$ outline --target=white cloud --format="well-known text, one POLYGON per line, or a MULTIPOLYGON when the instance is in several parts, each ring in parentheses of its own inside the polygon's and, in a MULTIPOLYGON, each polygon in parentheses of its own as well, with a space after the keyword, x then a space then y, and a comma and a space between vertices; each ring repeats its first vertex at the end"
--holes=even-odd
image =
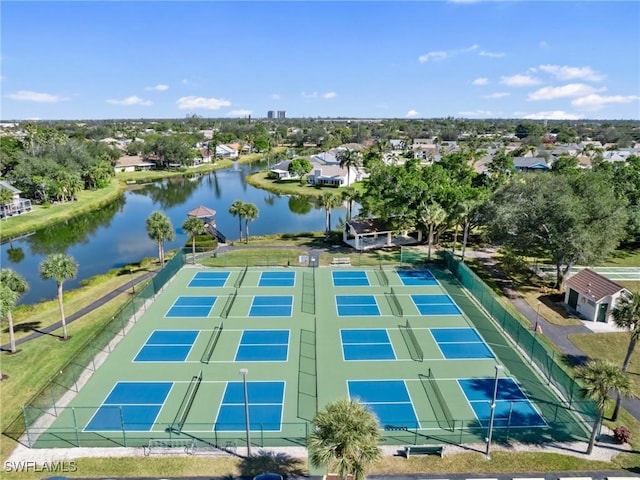
POLYGON ((318 94, 317 92, 313 92, 309 93, 303 91, 302 93, 301 91, 301 96, 306 99, 317 98, 318 94))
POLYGON ((565 81, 579 79, 586 81, 600 82, 604 80, 606 76, 595 71, 589 67, 575 67, 554 65, 550 65, 541 65, 537 68, 553 76, 558 80, 565 81))
POLYGON ((327 92, 323 94, 322 97, 326 99, 330 99, 335 98, 337 94, 334 92, 327 92))
POLYGON ((281 96, 279 94, 275 93, 271 95, 271 99, 276 100, 280 100, 281 96))
POLYGON ((494 58, 501 58, 505 56, 506 56, 506 54, 502 52, 496 52, 482 51, 478 54, 481 56, 484 56, 494 58))
POLYGON ((227 113, 227 116, 236 117, 244 117, 248 116, 252 114, 252 110, 243 109, 240 109, 236 110, 232 110, 227 113))
POLYGON ((616 95, 608 96, 604 96, 596 94, 590 94, 583 97, 577 98, 571 101, 572 106, 589 109, 598 109, 610 104, 622 104, 634 102, 640 100, 640 96, 633 95, 627 96, 616 95))
POLYGON ((552 120, 577 120, 583 118, 581 115, 573 114, 560 110, 553 111, 539 112, 521 116, 525 119, 538 120, 545 120, 543 119, 552 120))
POLYGON ((472 82, 473 85, 486 85, 489 83, 489 79, 485 77, 479 77, 475 79, 472 82))
POLYGON ((470 117, 489 118, 494 117, 494 114, 490 111, 481 110, 477 110, 475 111, 468 111, 458 112, 458 114, 462 117, 470 117))
POLYGON ((169 85, 159 84, 154 86, 148 87, 146 87, 145 90, 150 91, 165 91, 169 89, 169 85))
POLYGON ((550 100, 561 98, 585 96, 600 91, 606 90, 606 88, 596 89, 592 86, 580 83, 574 83, 556 87, 544 87, 528 95, 527 100, 531 101, 550 100))
POLYGON ((545 41, 540 41, 539 43, 539 47, 542 48, 548 48, 549 46, 549 44, 545 41))
POLYGON ((406 117, 410 118, 415 117, 419 115, 419 111, 418 113, 417 111, 412 109, 407 112, 406 117))
POLYGON ((189 96, 178 98, 177 103, 179 109, 202 109, 217 110, 223 107, 231 106, 231 102, 227 100, 222 99, 189 96))
POLYGON ((529 75, 516 74, 511 76, 502 76, 500 82, 502 84, 509 86, 515 87, 530 86, 539 84, 540 80, 536 78, 529 75))
POLYGON ((497 92, 483 96, 483 98, 490 99, 494 99, 503 98, 511 95, 510 93, 506 92, 497 92))
POLYGON ((190 81, 189 80, 185 78, 186 79, 182 79, 181 83, 184 85, 186 85, 190 84, 190 81))
POLYGON ((68 100, 70 100, 66 97, 64 97, 47 93, 36 92, 23 90, 13 93, 7 95, 7 97, 14 100, 25 101, 29 101, 43 103, 56 103, 68 100))
POLYGON ((311 92, 307 92, 303 91, 302 93, 301 91, 301 96, 306 99, 311 99, 320 97, 326 99, 331 99, 336 97, 338 95, 334 92, 332 92, 318 93, 317 91, 311 92))
POLYGON ((105 102, 115 105, 121 105, 125 106, 138 105, 147 106, 152 105, 152 102, 148 100, 143 100, 142 98, 135 96, 130 96, 120 100, 116 99, 109 99, 105 102))
POLYGON ((438 61, 443 60, 448 57, 448 56, 447 52, 441 51, 433 51, 418 57, 418 62, 423 63, 430 61, 438 61))

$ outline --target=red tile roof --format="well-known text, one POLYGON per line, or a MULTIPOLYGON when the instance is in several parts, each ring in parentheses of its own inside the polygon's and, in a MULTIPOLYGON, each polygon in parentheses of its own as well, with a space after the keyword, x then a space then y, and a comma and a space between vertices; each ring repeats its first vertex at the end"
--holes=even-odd
POLYGON ((567 286, 596 302, 598 302, 607 296, 617 293, 625 288, 619 284, 608 279, 592 270, 585 268, 571 277, 566 282, 567 286))

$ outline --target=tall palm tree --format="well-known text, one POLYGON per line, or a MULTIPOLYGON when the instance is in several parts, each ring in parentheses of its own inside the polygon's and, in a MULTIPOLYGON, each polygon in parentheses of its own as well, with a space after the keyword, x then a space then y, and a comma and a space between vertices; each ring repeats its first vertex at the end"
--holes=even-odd
POLYGON ((378 445, 380 434, 380 426, 376 417, 365 405, 356 400, 340 399, 326 405, 325 409, 315 415, 313 422, 315 428, 308 441, 309 461, 316 467, 326 466, 330 471, 334 469, 341 479, 345 479, 348 475, 352 475, 354 480, 364 480, 366 467, 376 462, 382 456, 378 445))
POLYGON ((245 242, 248 243, 249 239, 249 223, 259 217, 259 211, 256 205, 250 202, 245 202, 242 209, 242 214, 245 220, 245 242))
POLYGON ((146 221, 146 229, 149 237, 153 240, 157 242, 159 255, 160 265, 164 267, 164 241, 167 240, 172 241, 175 237, 175 232, 172 224, 169 218, 163 213, 159 211, 153 211, 146 221))
POLYGON ((437 229, 447 218, 447 213, 441 205, 436 202, 432 202, 429 204, 421 204, 419 211, 420 220, 428 229, 428 259, 431 259, 431 252, 433 244, 434 234, 437 229))
POLYGON ((239 241, 241 242, 243 238, 242 224, 243 214, 243 210, 244 202, 239 200, 235 200, 232 204, 229 209, 229 213, 233 216, 238 216, 239 220, 239 241))
POLYGON ((192 243, 192 247, 193 263, 196 264, 195 257, 195 244, 196 236, 205 233, 205 225, 203 220, 199 218, 194 217, 190 217, 182 224, 182 229, 190 235, 192 243))
POLYGON ((612 362, 604 360, 597 359, 591 360, 583 366, 578 368, 576 375, 577 379, 581 380, 584 386, 581 391, 581 395, 592 400, 596 403, 597 411, 586 454, 591 454, 596 440, 604 414, 604 410, 609 391, 613 390, 618 394, 627 396, 631 394, 631 383, 627 375, 625 375, 619 367, 612 362))
POLYGON ((73 257, 64 253, 54 253, 46 257, 40 264, 40 275, 43 280, 55 279, 57 283, 57 293, 63 331, 63 340, 69 339, 67 332, 63 301, 63 284, 65 280, 72 279, 76 277, 78 270, 78 265, 73 257))
MULTIPOLYGON (((2 282, 0 282, 0 319, 9 318, 10 312, 14 308, 18 298, 18 295, 2 282)), ((8 377, 0 372, 0 380, 4 380, 8 377)), ((10 321, 10 335, 13 335, 13 327, 10 321)), ((12 352, 16 351, 15 350, 15 345, 13 345, 12 352)))
MULTIPOLYGON (((627 350, 621 369, 623 373, 626 373, 633 353, 640 337, 640 291, 633 294, 625 294, 619 299, 617 304, 612 311, 613 320, 616 325, 630 332, 631 334, 627 350)), ((619 393, 616 397, 616 404, 611 419, 616 421, 619 413, 621 399, 619 393)))
POLYGON ((10 349, 12 353, 16 352, 14 328, 12 314, 13 307, 20 297, 28 291, 29 285, 23 277, 13 270, 4 268, 0 270, 0 283, 14 293, 16 297, 11 308, 8 308, 2 318, 6 317, 9 327, 10 349))
POLYGON ((347 203, 347 220, 350 220, 352 215, 353 202, 359 199, 359 194, 357 190, 353 187, 348 187, 342 188, 341 193, 341 199, 347 203))
POLYGON ((361 156, 359 151, 347 148, 342 150, 337 153, 337 159, 339 160, 339 164, 341 168, 347 168, 347 186, 351 186, 350 177, 351 168, 358 168, 361 164, 361 156))
POLYGON ((336 207, 340 205, 340 198, 332 193, 326 192, 320 196, 318 200, 318 204, 320 207, 325 209, 325 239, 328 240, 330 235, 331 227, 331 209, 336 207))

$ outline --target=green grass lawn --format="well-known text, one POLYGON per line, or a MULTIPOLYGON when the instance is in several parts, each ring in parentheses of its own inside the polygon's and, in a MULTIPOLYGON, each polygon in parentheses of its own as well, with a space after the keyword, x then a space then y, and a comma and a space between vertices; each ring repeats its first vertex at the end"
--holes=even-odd
MULTIPOLYGON (((329 186, 312 186, 307 184, 306 181, 300 182, 300 180, 286 180, 286 181, 270 179, 267 171, 260 171, 247 176, 247 182, 255 187, 280 194, 291 195, 296 195, 308 197, 319 197, 326 192, 332 193, 339 197, 342 189, 329 186)), ((362 191, 363 188, 360 182, 351 185, 358 190, 362 191)))

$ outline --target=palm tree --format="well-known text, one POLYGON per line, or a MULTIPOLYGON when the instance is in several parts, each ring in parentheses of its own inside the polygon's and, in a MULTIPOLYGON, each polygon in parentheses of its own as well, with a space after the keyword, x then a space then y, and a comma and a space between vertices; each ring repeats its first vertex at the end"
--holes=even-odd
POLYGON ((190 235, 192 243, 192 248, 193 262, 195 265, 195 244, 196 236, 205 233, 205 227, 204 222, 202 219, 194 217, 190 217, 182 224, 182 229, 190 235))
MULTIPOLYGON (((13 327, 12 323, 9 319, 11 310, 14 308, 18 298, 18 295, 2 282, 0 282, 0 319, 8 318, 10 324, 10 336, 13 336, 13 327)), ((4 380, 8 377, 0 372, 0 380, 4 380)), ((15 345, 12 344, 12 352, 15 352, 15 345)))
POLYGON ((428 228, 428 259, 431 259, 431 253, 434 237, 435 230, 447 219, 447 213, 441 205, 435 202, 433 202, 427 205, 421 204, 419 213, 421 222, 428 228))
POLYGON ((57 283, 57 293, 63 331, 63 340, 69 339, 67 332, 64 310, 63 299, 63 284, 65 280, 72 279, 76 277, 78 270, 78 265, 73 257, 64 253, 54 253, 46 257, 40 264, 40 275, 43 280, 55 279, 57 283))
POLYGON ((352 475, 354 480, 365 480, 365 467, 376 462, 382 456, 378 445, 380 434, 380 426, 376 417, 366 406, 357 400, 340 399, 328 404, 323 411, 318 412, 315 416, 313 422, 315 429, 309 437, 307 446, 310 461, 315 467, 326 466, 330 471, 335 469, 341 479, 345 479, 348 475, 352 475))
POLYGON ((229 209, 229 213, 233 216, 238 216, 239 220, 239 241, 241 242, 243 237, 242 224, 243 214, 243 210, 244 202, 239 200, 235 200, 232 204, 229 209))
MULTIPOLYGON (((623 373, 626 373, 633 353, 637 343, 640 338, 640 291, 633 294, 626 294, 621 297, 612 311, 613 320, 617 326, 629 331, 631 334, 628 347, 621 369, 623 373)), ((619 393, 616 397, 616 403, 611 420, 616 421, 619 413, 621 399, 619 393)))
POLYGON ((175 237, 175 232, 170 220, 165 214, 159 211, 155 211, 147 218, 146 225, 146 229, 149 237, 153 240, 157 242, 159 255, 160 265, 164 267, 164 241, 167 240, 172 241, 175 237))
MULTIPOLYGON (((13 270, 4 268, 0 270, 0 284, 1 284, 15 294, 16 298, 12 305, 6 311, 2 317, 7 319, 9 326, 10 349, 11 353, 15 353, 16 351, 14 328, 12 314, 13 307, 20 297, 28 291, 29 285, 23 277, 13 270)), ((8 299, 9 297, 5 292, 4 296, 8 299)))
POLYGON ((242 214, 245 219, 245 242, 248 243, 249 239, 249 223, 259 217, 259 211, 256 205, 250 202, 245 202, 242 209, 242 214))
POLYGON ((351 220, 352 212, 353 202, 359 199, 359 194, 357 190, 353 187, 349 186, 341 190, 341 199, 347 203, 347 220, 351 220))
POLYGON ((351 186, 350 177, 351 168, 354 167, 356 168, 360 166, 361 162, 361 157, 360 152, 352 149, 347 148, 337 153, 337 158, 339 161, 339 167, 347 169, 347 186, 351 186))
POLYGON ((325 239, 328 240, 330 235, 331 227, 331 209, 336 207, 340 205, 340 198, 332 193, 326 192, 320 196, 318 200, 318 203, 320 207, 325 209, 325 239))
POLYGON ((631 394, 631 383, 629 379, 618 366, 609 361, 597 359, 591 360, 583 366, 579 367, 576 374, 576 378, 582 381, 584 386, 581 390, 582 396, 595 401, 597 409, 596 417, 594 423, 586 453, 591 455, 604 414, 604 410, 609 391, 614 390, 617 394, 626 396, 631 394))

